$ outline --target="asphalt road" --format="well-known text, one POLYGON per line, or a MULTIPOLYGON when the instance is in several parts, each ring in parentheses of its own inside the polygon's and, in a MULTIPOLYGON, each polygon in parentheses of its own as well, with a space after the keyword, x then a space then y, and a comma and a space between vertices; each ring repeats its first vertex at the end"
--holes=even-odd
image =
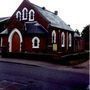
POLYGON ((89 75, 87 74, 73 72, 60 70, 50 69, 34 65, 27 65, 15 63, 0 62, 0 90, 86 90, 87 85, 88 87, 89 81, 89 75))

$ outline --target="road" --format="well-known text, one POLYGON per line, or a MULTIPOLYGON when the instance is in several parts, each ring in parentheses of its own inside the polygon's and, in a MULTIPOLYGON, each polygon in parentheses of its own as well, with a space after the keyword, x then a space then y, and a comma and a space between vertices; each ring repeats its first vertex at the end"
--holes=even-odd
POLYGON ((86 88, 89 83, 89 75, 87 74, 75 72, 60 70, 50 69, 48 68, 35 65, 29 65, 17 63, 4 62, 0 62, 0 88, 1 88, 0 90, 86 90, 86 88))

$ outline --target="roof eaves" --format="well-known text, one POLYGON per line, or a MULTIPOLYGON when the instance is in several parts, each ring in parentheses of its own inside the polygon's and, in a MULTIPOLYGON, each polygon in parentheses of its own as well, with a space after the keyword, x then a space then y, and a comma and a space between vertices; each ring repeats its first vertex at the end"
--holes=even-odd
POLYGON ((4 30, 0 33, 1 34, 8 34, 8 30, 6 29, 4 30))
POLYGON ((61 27, 55 24, 49 24, 50 26, 55 27, 59 29, 63 29, 67 31, 71 31, 74 32, 74 30, 69 27, 70 29, 61 28, 61 27))
POLYGON ((10 17, 6 18, 5 18, 1 20, 0 21, 1 22, 5 21, 10 19, 10 17))

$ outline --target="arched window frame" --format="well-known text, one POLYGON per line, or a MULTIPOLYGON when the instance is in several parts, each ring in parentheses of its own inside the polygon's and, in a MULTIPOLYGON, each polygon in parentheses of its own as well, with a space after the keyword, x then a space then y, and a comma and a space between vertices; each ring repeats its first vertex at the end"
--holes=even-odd
POLYGON ((29 12, 29 21, 34 21, 35 12, 32 8, 29 12))
POLYGON ((52 32, 52 43, 56 43, 56 33, 54 29, 52 32))
POLYGON ((28 16, 28 10, 25 6, 22 11, 22 20, 27 20, 28 16))
POLYGON ((21 12, 19 11, 17 11, 16 16, 16 17, 20 22, 21 20, 21 12))
POLYGON ((32 40, 32 48, 39 48, 40 44, 40 39, 38 37, 34 37, 32 40), (36 42, 37 40, 37 45, 34 44, 36 44, 35 40, 36 42))
POLYGON ((62 32, 61 37, 61 47, 65 47, 65 34, 66 33, 62 32))
POLYGON ((8 38, 9 46, 9 52, 12 52, 12 40, 14 33, 17 33, 20 37, 20 52, 21 50, 21 44, 23 41, 22 35, 20 31, 16 28, 14 28, 10 34, 8 38))
POLYGON ((72 45, 72 36, 70 32, 69 34, 69 47, 73 46, 72 45))

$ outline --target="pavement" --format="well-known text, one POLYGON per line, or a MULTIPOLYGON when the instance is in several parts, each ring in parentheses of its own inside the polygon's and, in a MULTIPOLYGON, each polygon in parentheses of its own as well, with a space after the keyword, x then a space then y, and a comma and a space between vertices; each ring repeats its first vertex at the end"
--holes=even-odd
POLYGON ((33 60, 19 59, 3 58, 0 57, 0 62, 7 62, 16 63, 30 65, 34 65, 44 67, 50 69, 61 70, 66 71, 77 72, 78 73, 89 74, 89 72, 90 60, 88 60, 85 62, 84 63, 72 66, 66 66, 58 64, 54 63, 56 64, 52 63, 43 61, 43 58, 42 61, 33 60))

